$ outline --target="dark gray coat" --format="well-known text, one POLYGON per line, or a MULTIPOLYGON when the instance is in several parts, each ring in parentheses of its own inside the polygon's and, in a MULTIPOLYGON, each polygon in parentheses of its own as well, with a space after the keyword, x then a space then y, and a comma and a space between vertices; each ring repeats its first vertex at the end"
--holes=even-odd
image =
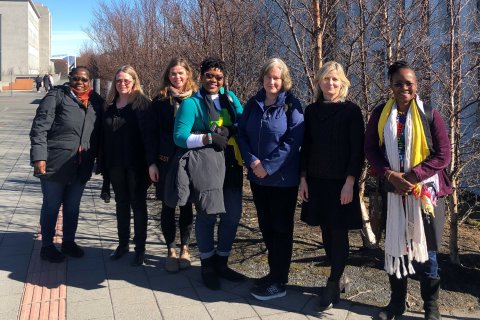
POLYGON ((179 149, 173 157, 171 165, 166 175, 164 201, 170 207, 183 206, 188 202, 193 202, 198 213, 205 214, 216 214, 225 212, 223 196, 223 184, 225 176, 225 162, 223 152, 218 152, 210 147, 204 147, 195 149, 179 149))
POLYGON ((45 160, 47 165, 45 174, 41 178, 64 183, 71 182, 78 178, 83 183, 87 182, 91 176, 95 158, 97 153, 103 99, 96 93, 92 91, 87 108, 75 97, 68 86, 58 86, 48 92, 37 109, 30 133, 31 145, 30 157, 32 163, 39 160, 45 160), (80 144, 83 152, 78 153, 80 144))

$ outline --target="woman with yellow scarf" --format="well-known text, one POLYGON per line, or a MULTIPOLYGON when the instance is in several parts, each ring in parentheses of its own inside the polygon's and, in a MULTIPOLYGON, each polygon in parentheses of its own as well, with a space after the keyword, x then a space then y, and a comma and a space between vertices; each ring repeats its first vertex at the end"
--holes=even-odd
POLYGON ((450 161, 450 144, 444 121, 438 112, 422 102, 417 94, 417 81, 415 71, 405 61, 397 61, 389 67, 388 74, 393 97, 374 110, 367 126, 365 142, 365 155, 376 174, 383 177, 384 195, 383 199, 386 203, 385 269, 389 275, 391 294, 391 301, 378 315, 378 319, 394 319, 405 312, 405 303, 407 292, 407 276, 416 273, 420 276, 421 295, 424 302, 425 319, 441 319, 437 302, 439 293, 440 283, 436 253, 439 247, 445 218, 443 197, 451 192, 451 186, 445 171, 450 161))

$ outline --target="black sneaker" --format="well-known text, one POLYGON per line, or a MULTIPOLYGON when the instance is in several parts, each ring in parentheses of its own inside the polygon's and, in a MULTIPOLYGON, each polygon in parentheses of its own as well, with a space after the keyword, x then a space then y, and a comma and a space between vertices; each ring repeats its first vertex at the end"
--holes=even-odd
POLYGON ((50 245, 48 246, 42 247, 40 252, 40 256, 42 260, 46 260, 50 262, 56 263, 60 263, 64 261, 65 259, 65 255, 58 251, 56 247, 54 245, 50 245))
POLYGON ((276 283, 271 283, 273 284, 268 284, 263 286, 257 287, 252 288, 250 292, 252 296, 259 300, 260 300, 264 301, 273 299, 283 297, 286 295, 286 289, 284 284, 276 283))
POLYGON ((260 278, 254 279, 254 286, 257 287, 261 287, 266 285, 272 282, 271 275, 270 273, 260 278))
POLYGON ((79 246, 73 241, 64 241, 62 244, 61 248, 61 252, 66 255, 68 255, 75 258, 79 258, 84 256, 84 252, 82 248, 79 246))

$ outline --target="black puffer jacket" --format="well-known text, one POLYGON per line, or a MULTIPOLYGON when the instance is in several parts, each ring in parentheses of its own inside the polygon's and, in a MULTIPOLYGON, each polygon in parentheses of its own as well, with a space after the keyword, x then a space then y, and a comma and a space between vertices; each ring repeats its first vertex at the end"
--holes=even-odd
POLYGON ((83 183, 87 182, 91 176, 95 158, 97 156, 103 99, 96 93, 92 91, 87 108, 79 101, 71 91, 69 86, 64 85, 56 87, 45 96, 37 109, 30 133, 31 145, 30 155, 32 164, 36 161, 45 160, 47 165, 45 174, 41 178, 64 183, 71 182, 78 178, 83 183), (78 154, 80 144, 83 150, 78 154))

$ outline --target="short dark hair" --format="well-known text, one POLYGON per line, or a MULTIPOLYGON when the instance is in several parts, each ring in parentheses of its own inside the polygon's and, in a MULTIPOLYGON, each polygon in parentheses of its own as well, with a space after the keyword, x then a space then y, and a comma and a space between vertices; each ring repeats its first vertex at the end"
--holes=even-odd
POLYGON ((86 71, 88 75, 89 78, 91 78, 90 69, 89 71, 88 67, 84 66, 79 66, 72 68, 73 69, 69 72, 69 76, 73 76, 79 69, 82 69, 86 71))
POLYGON ((410 69, 413 71, 414 71, 413 67, 403 60, 399 60, 397 61, 396 61, 389 66, 388 71, 388 75, 390 82, 392 79, 393 75, 394 75, 401 69, 410 69))
POLYGON ((212 68, 216 68, 220 70, 226 75, 227 71, 225 62, 219 58, 215 57, 209 57, 205 59, 204 59, 201 64, 200 72, 202 75, 207 71, 212 68))

